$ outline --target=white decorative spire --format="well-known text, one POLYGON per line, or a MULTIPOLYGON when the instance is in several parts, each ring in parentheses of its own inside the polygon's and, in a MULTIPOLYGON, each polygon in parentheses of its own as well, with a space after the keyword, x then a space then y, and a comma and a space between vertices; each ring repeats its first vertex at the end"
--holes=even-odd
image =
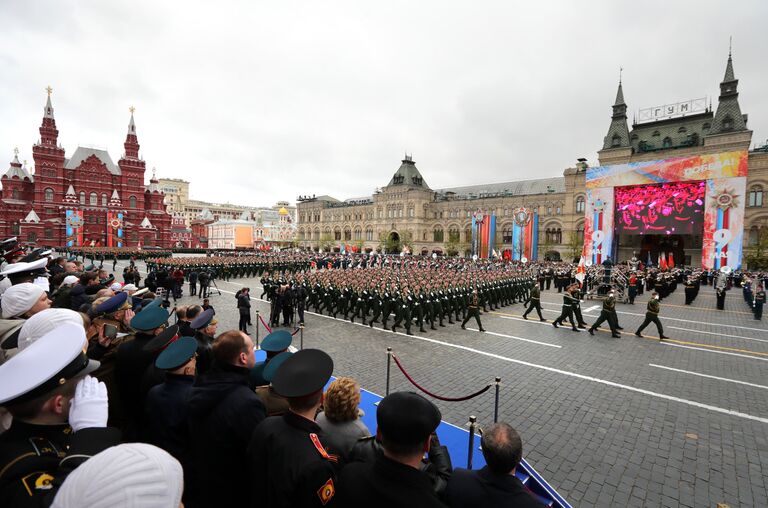
POLYGON ((49 118, 54 119, 54 110, 52 106, 51 99, 52 89, 49 85, 46 89, 47 95, 47 100, 46 105, 44 111, 44 118, 49 118))
POLYGON ((134 116, 133 114, 135 110, 136 109, 132 106, 128 108, 131 114, 131 115, 128 128, 128 135, 136 135, 136 128, 134 120, 134 116))
POLYGON ((140 227, 146 229, 153 229, 154 227, 146 216, 145 217, 142 222, 141 221, 140 227))
POLYGON ((23 221, 23 222, 32 223, 39 223, 40 219, 36 212, 32 209, 27 215, 23 221))

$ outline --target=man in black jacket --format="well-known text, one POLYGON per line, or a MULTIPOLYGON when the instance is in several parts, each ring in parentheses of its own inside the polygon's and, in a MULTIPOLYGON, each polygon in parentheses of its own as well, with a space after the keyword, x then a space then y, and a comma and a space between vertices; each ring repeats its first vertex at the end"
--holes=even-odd
POLYGON ((249 292, 249 288, 246 287, 240 290, 237 298, 237 307, 239 311, 239 331, 248 333, 247 327, 250 320, 250 310, 251 306, 249 292))
POLYGON ((255 366, 254 346, 250 337, 242 332, 231 330, 219 335, 213 347, 214 366, 207 374, 200 377, 192 388, 188 410, 188 420, 190 433, 192 481, 199 487, 199 495, 189 501, 189 507, 246 506, 250 498, 253 479, 248 476, 248 465, 246 449, 254 429, 266 416, 266 409, 257 395, 248 386, 249 370, 255 366))
POLYGON ((366 506, 372 508, 397 506, 427 508, 444 506, 436 496, 429 476, 421 470, 423 454, 430 448, 431 435, 440 423, 441 415, 436 406, 418 394, 407 392, 395 392, 384 398, 377 407, 377 430, 384 452, 371 463, 352 463, 342 470, 338 484, 338 505, 344 507, 366 506))
POLYGON ((484 431, 481 440, 481 449, 487 465, 478 471, 456 469, 450 479, 444 497, 451 508, 471 508, 513 506, 519 508, 538 508, 542 506, 527 490, 515 474, 522 457, 522 442, 520 436, 508 423, 496 423, 484 431))

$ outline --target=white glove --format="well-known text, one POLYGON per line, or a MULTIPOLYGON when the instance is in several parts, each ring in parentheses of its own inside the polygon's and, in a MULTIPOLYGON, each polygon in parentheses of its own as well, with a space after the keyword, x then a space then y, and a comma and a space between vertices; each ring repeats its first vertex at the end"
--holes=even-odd
POLYGON ((75 432, 85 428, 102 428, 107 426, 108 414, 108 398, 106 385, 91 376, 87 376, 79 381, 76 387, 75 395, 70 404, 69 423, 72 428, 75 432))

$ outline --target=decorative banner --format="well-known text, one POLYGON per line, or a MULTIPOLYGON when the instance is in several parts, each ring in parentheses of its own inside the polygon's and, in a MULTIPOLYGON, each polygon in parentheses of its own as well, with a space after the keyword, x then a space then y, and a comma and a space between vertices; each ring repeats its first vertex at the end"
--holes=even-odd
POLYGON ((728 266, 734 269, 740 268, 742 260, 742 251, 744 211, 746 192, 746 178, 742 177, 708 180, 705 206, 704 229, 702 253, 702 262, 703 268, 717 270, 724 266, 728 266))
POLYGON ((107 226, 106 224, 107 232, 107 247, 123 247, 123 225, 124 225, 122 212, 111 211, 107 211, 107 226))
POLYGON ((80 210, 66 210, 65 215, 66 243, 67 247, 75 247, 83 245, 83 225, 84 227, 83 212, 80 210))
POLYGON ((524 208, 514 208, 513 213, 512 240, 512 259, 519 262, 523 257, 532 260, 537 260, 538 228, 538 213, 524 208))
POLYGON ((472 215, 472 255, 481 258, 489 258, 491 254, 495 240, 496 220, 495 215, 486 215, 479 210, 472 215))
POLYGON ((734 151, 715 154, 710 154, 651 161, 636 162, 624 164, 595 167, 588 168, 586 176, 586 188, 598 188, 650 184, 680 181, 703 180, 747 176, 747 169, 748 151, 734 151))
POLYGON ((614 229, 614 188, 601 188, 587 189, 585 210, 584 239, 585 243, 584 250, 585 259, 590 260, 592 264, 600 264, 611 255, 614 229))

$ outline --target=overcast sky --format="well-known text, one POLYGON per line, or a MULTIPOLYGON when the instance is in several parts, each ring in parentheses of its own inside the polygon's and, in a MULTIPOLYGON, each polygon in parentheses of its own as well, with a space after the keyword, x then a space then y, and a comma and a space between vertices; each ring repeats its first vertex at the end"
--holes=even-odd
POLYGON ((136 107, 135 117, 142 156, 159 176, 189 179, 192 198, 261 206, 307 194, 329 194, 340 199, 370 195, 376 187, 386 185, 407 150, 432 188, 560 175, 581 156, 594 163, 609 125, 620 65, 630 114, 641 108, 706 96, 716 101, 727 58, 729 36, 733 36, 734 63, 742 111, 748 114, 755 144, 768 139, 767 1, 583 1, 534 2, 368 1, 128 1, 0 0, 0 162, 5 170, 16 145, 31 163, 48 85, 55 89, 52 98, 61 141, 69 157, 80 144, 107 148, 116 163, 122 153, 131 104, 136 107))

